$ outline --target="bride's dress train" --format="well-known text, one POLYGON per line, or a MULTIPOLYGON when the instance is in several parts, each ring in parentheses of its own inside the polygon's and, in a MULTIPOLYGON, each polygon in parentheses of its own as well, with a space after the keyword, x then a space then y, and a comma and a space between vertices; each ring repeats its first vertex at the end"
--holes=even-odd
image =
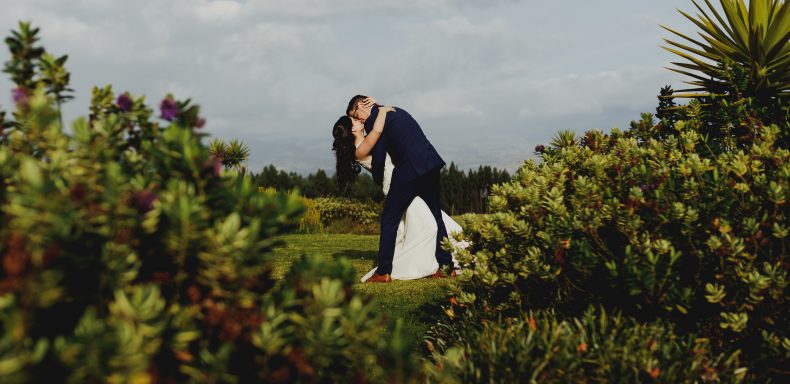
MULTIPOLYGON (((404 214, 398 227, 391 274, 392 280, 409 280, 423 278, 434 274, 439 269, 439 264, 435 257, 437 229, 437 224, 428 206, 421 198, 417 197, 412 202, 404 214)), ((461 226, 457 223, 442 210, 442 216, 448 235, 453 243, 457 246, 451 235, 462 230, 461 226)), ((384 183, 384 194, 388 193, 391 176, 394 167, 388 155, 385 162, 384 183)), ((360 281, 364 282, 373 275, 376 269, 374 268, 363 276, 360 281)), ((370 161, 360 161, 360 165, 370 171, 370 161)), ((453 256, 454 267, 458 268, 457 262, 453 256)))

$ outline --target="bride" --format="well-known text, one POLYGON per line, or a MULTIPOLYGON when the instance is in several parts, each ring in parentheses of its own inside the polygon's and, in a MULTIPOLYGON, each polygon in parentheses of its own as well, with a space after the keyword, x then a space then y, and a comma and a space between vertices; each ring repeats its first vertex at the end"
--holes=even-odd
MULTIPOLYGON (((417 196, 408 207, 399 224, 392 266, 391 279, 396 280, 409 280, 427 277, 440 277, 439 264, 435 258, 437 227, 435 219, 426 203, 417 196)), ((334 142, 333 147, 336 157, 336 166, 338 182, 342 188, 354 181, 361 167, 369 171, 372 169, 370 152, 383 132, 386 116, 390 113, 398 113, 394 107, 381 106, 371 132, 365 137, 363 123, 346 116, 340 117, 333 129, 334 142)), ((384 195, 388 193, 394 166, 389 155, 386 155, 383 188, 384 195)), ((442 216, 448 235, 462 231, 461 227, 443 211, 442 216)), ((375 273, 375 267, 360 279, 363 283, 375 273)), ((458 264, 453 257, 454 268, 458 269, 458 264)))

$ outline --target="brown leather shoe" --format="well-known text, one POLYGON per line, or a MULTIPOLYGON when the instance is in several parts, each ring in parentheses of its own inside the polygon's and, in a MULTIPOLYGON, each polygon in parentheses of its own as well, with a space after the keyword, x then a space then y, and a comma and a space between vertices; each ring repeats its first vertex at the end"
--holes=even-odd
MULTIPOLYGON (((437 269, 437 270, 434 274, 429 277, 435 279, 436 279, 448 277, 444 271, 442 267, 441 267, 437 269)), ((449 277, 454 278, 456 277, 456 272, 457 271, 453 270, 450 275, 449 277)))
POLYGON ((374 273, 370 278, 366 280, 366 283, 388 283, 392 282, 391 276, 392 275, 388 274, 381 275, 374 273))

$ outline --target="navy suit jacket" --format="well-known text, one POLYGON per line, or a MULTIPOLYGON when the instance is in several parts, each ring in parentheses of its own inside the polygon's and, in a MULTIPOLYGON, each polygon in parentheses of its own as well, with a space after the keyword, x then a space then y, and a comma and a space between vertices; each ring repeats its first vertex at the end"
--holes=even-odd
MULTIPOLYGON (((390 112, 386 117, 383 133, 371 151, 372 159, 372 174, 374 181, 380 184, 383 183, 384 165, 388 152, 395 166, 392 179, 393 183, 408 181, 412 180, 446 164, 426 137, 418 123, 409 113, 397 107, 395 112, 390 112)), ((365 124, 365 129, 367 133, 371 131, 379 111, 378 106, 374 106, 365 124)))

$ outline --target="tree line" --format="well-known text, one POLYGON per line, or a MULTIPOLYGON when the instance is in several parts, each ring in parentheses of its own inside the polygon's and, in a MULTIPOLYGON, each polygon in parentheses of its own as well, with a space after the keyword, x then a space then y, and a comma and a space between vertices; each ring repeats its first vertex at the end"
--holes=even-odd
MULTIPOLYGON (((252 173, 251 177, 258 186, 286 190, 298 189, 302 195, 309 198, 324 197, 344 197, 367 201, 382 201, 384 197, 380 186, 376 184, 369 175, 363 172, 352 185, 343 191, 339 189, 334 175, 328 175, 322 168, 306 176, 297 173, 279 170, 273 165, 268 165, 258 173, 252 173)), ((452 162, 448 167, 443 168, 441 174, 441 190, 440 194, 443 208, 448 214, 453 215, 468 213, 487 213, 488 209, 486 201, 490 190, 493 185, 508 181, 511 177, 507 170, 502 170, 489 166, 483 166, 465 171, 461 170, 452 162)))

